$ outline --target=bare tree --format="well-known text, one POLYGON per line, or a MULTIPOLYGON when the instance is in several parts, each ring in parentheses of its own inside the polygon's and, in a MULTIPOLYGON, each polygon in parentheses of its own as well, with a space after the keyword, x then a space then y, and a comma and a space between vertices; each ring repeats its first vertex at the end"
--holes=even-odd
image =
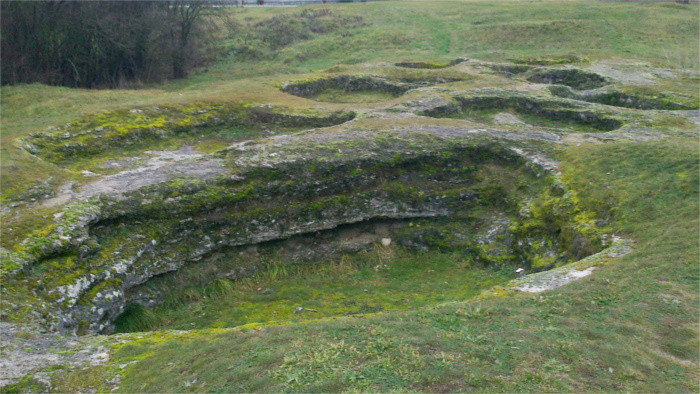
POLYGON ((170 34, 172 45, 172 61, 173 77, 178 78, 186 76, 187 70, 188 52, 190 41, 200 18, 204 7, 207 4, 202 0, 177 0, 169 3, 171 29, 170 34))
POLYGON ((205 56, 204 30, 202 19, 208 4, 202 0, 174 0, 170 2, 125 1, 84 2, 80 1, 48 1, 40 2, 0 1, 1 51, 2 68, 0 78, 3 84, 27 82, 41 82, 49 84, 88 87, 118 87, 133 81, 148 81, 185 76, 190 68, 202 62, 205 56))

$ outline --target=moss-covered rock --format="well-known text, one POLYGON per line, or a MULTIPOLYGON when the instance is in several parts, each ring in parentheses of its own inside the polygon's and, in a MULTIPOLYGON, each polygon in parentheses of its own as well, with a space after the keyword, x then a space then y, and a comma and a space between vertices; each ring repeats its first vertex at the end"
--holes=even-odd
POLYGON ((21 146, 30 153, 57 163, 98 155, 111 149, 144 146, 155 141, 168 139, 181 135, 214 132, 218 129, 235 126, 244 128, 281 127, 295 128, 302 127, 323 127, 339 124, 354 118, 355 114, 351 112, 325 112, 316 110, 294 111, 290 109, 269 105, 258 105, 248 106, 224 103, 196 103, 183 106, 159 107, 151 107, 109 112, 87 116, 60 127, 33 133, 20 141, 21 146))
POLYGON ((582 92, 577 92, 566 86, 560 85, 553 85, 548 88, 551 93, 556 96, 583 101, 604 104, 613 106, 647 110, 651 109, 666 110, 685 110, 698 109, 700 105, 697 100, 687 98, 670 96, 659 92, 645 95, 611 89, 597 90, 582 92))
POLYGON ((568 86, 580 90, 592 89, 602 87, 611 83, 608 79, 598 74, 574 68, 570 68, 558 69, 554 68, 552 69, 541 69, 535 72, 526 79, 531 82, 551 84, 558 84, 568 86))
POLYGON ((397 82, 394 82, 382 77, 361 75, 340 75, 338 76, 310 78, 311 79, 286 82, 281 86, 281 90, 287 93, 306 98, 315 98, 322 102, 327 100, 317 97, 327 91, 336 90, 346 93, 363 92, 379 92, 387 95, 391 97, 397 97, 420 85, 397 82))
POLYGON ((452 117, 466 111, 473 110, 496 110, 511 109, 517 112, 555 121, 580 125, 603 131, 613 130, 623 125, 622 118, 613 112, 602 107, 567 99, 559 98, 507 89, 484 88, 469 91, 453 97, 455 103, 449 103, 425 110, 420 114, 436 117, 452 117))
POLYGON ((567 55, 565 56, 541 57, 522 57, 518 58, 510 59, 513 63, 520 64, 539 66, 546 66, 566 64, 577 63, 586 63, 591 61, 588 58, 575 55, 567 55))
POLYGON ((489 64, 488 67, 492 70, 497 73, 505 74, 510 76, 522 74, 534 69, 534 67, 524 64, 495 63, 497 64, 489 64))
POLYGON ((429 62, 398 62, 393 65, 398 67, 420 69, 440 69, 450 67, 464 62, 469 59, 463 58, 457 58, 447 63, 429 62))
MULTIPOLYGON (((112 323, 135 295, 129 290, 157 276, 176 271, 228 249, 260 244, 377 220, 445 218, 450 225, 428 226, 405 233, 402 243, 434 248, 472 248, 471 237, 454 237, 462 226, 471 226, 470 211, 500 212, 518 222, 517 207, 544 187, 539 167, 513 142, 486 134, 467 134, 460 136, 450 132, 353 132, 309 133, 238 145, 216 154, 230 170, 210 179, 176 179, 116 195, 104 195, 73 204, 57 219, 57 223, 29 237, 10 258, 11 264, 19 265, 12 274, 34 284, 33 292, 46 301, 52 327, 61 330, 75 330, 81 327, 95 331, 109 331, 112 323)), ((560 237, 562 221, 541 229, 536 236, 546 244, 569 245, 560 237)), ((512 248, 482 261, 486 263, 506 264, 517 260, 512 248)), ((520 254, 533 261, 547 253, 532 242, 520 254)), ((562 263, 571 259, 565 250, 552 261, 562 263)), ((253 274, 256 270, 242 266, 239 275, 253 274)))

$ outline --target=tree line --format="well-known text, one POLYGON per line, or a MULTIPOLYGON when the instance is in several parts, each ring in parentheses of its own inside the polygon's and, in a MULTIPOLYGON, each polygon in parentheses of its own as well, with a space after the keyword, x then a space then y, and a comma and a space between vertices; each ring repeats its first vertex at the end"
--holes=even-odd
POLYGON ((152 82, 184 77, 192 68, 207 60, 209 47, 207 39, 211 24, 205 16, 215 10, 202 0, 140 1, 58 1, 2 1, 0 5, 1 45, 1 63, 0 80, 3 85, 10 84, 40 82, 46 84, 88 88, 123 87, 138 82, 152 82))

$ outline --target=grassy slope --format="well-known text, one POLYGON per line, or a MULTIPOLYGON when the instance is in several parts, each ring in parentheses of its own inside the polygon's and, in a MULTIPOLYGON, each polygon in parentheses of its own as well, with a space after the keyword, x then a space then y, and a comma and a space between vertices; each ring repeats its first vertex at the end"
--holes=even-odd
MULTIPOLYGON (((330 390, 339 388, 392 389, 573 390, 577 389, 690 391, 698 389, 698 206, 697 140, 671 138, 661 142, 584 145, 571 149, 562 156, 565 177, 592 208, 614 219, 621 233, 637 241, 635 252, 606 266, 593 276, 542 296, 510 296, 413 311, 268 328, 261 331, 196 331, 168 341, 168 334, 153 333, 119 349, 108 366, 58 376, 58 388, 102 387, 105 377, 122 374, 122 390, 177 390, 196 379, 189 389, 238 391, 287 389, 330 390), (135 358, 143 361, 122 370, 117 366, 135 358)), ((299 103, 274 91, 274 83, 296 73, 327 68, 339 63, 408 60, 445 61, 461 55, 489 60, 574 54, 596 59, 622 58, 675 67, 697 67, 698 7, 670 4, 574 3, 409 2, 342 5, 332 9, 364 16, 367 26, 342 36, 340 32, 288 47, 273 60, 259 62, 227 60, 185 80, 137 91, 84 91, 34 85, 2 88, 2 189, 13 190, 50 174, 60 180, 73 176, 13 148, 14 139, 36 129, 66 122, 82 114, 117 108, 208 99, 299 103)), ((248 9, 243 14, 255 19, 290 10, 277 9, 248 9)), ((697 91, 697 86, 675 86, 677 90, 697 91)))
POLYGON ((620 233, 636 240, 636 251, 601 268, 595 275, 542 295, 522 295, 490 298, 415 311, 246 331, 200 331, 169 339, 170 334, 151 333, 117 350, 111 366, 61 376, 58 387, 73 388, 89 374, 96 374, 98 388, 104 378, 120 372, 123 380, 120 388, 127 391, 185 389, 185 383, 197 380, 191 389, 235 391, 295 389, 308 390, 360 389, 493 390, 579 390, 696 391, 698 382, 698 265, 697 151, 692 141, 668 141, 637 144, 629 143, 579 146, 565 155, 564 174, 578 190, 588 192, 584 203, 600 208, 615 206, 620 233), (117 364, 141 359, 133 368, 118 371, 117 364))

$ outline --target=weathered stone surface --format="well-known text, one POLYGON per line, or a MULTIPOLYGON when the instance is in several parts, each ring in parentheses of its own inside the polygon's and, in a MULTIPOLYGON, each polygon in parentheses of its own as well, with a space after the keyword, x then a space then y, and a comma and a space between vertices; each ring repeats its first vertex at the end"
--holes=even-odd
POLYGON ((527 124, 512 114, 503 112, 504 113, 499 113, 495 115, 494 120, 495 123, 500 125, 523 126, 527 127, 527 124))
POLYGON ((53 366, 70 367, 76 368, 88 365, 98 365, 106 361, 109 357, 104 347, 99 345, 99 341, 76 338, 68 339, 58 334, 41 332, 34 327, 16 325, 0 322, 0 348, 2 352, 0 359, 0 388, 12 383, 24 376, 32 374, 34 379, 42 383, 47 389, 51 389, 50 377, 46 370, 53 366))
POLYGON ((512 281, 510 285, 515 289, 523 292, 534 293, 538 293, 556 288, 589 275, 601 265, 602 265, 609 259, 623 256, 631 252, 633 243, 629 240, 619 239, 614 240, 612 245, 606 249, 596 254, 592 255, 573 264, 543 272, 532 274, 512 281))
POLYGON ((186 146, 176 151, 146 151, 146 155, 150 155, 141 166, 114 174, 102 177, 85 185, 78 191, 74 191, 69 187, 62 190, 56 198, 49 199, 43 202, 43 206, 54 206, 68 203, 77 199, 82 199, 101 195, 116 196, 136 190, 140 188, 168 181, 177 178, 186 178, 209 179, 225 172, 225 167, 220 159, 193 151, 191 146, 186 146))

